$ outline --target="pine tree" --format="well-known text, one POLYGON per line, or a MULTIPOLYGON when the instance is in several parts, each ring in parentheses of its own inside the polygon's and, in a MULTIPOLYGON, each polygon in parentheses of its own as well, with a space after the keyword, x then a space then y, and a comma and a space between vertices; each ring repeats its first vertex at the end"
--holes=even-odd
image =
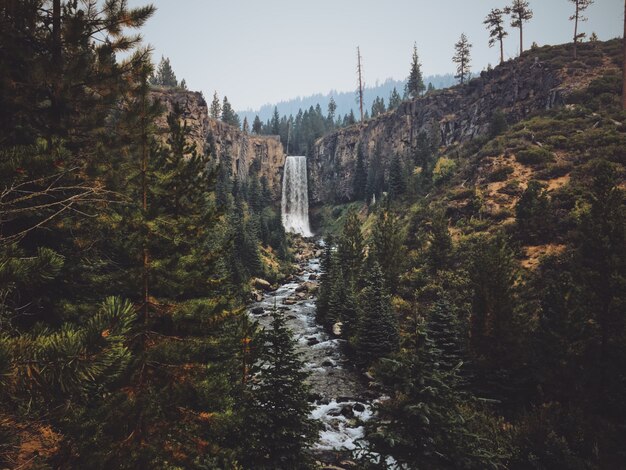
POLYGON ((308 450, 317 436, 317 426, 310 416, 311 406, 308 402, 308 388, 305 383, 308 374, 303 371, 304 364, 296 352, 294 339, 286 324, 284 314, 274 307, 271 314, 272 318, 271 329, 263 333, 259 343, 260 351, 251 370, 243 405, 243 427, 244 431, 240 453, 244 468, 275 470, 305 469, 314 467, 308 450))
POLYGON ((365 165, 365 158, 363 154, 362 146, 360 143, 357 147, 357 156, 354 176, 353 183, 353 195, 354 199, 359 200, 364 200, 366 195, 367 177, 367 171, 365 165))
POLYGON ((384 99, 379 97, 376 97, 372 105, 371 112, 371 117, 373 118, 377 116, 386 112, 386 108, 385 106, 384 99))
POLYGON ((327 116, 328 126, 331 130, 334 126, 335 121, 335 117, 337 106, 335 101, 333 97, 331 96, 329 101, 328 108, 327 116))
POLYGON ((225 96, 223 100, 222 107, 222 121, 230 125, 240 128, 241 124, 238 116, 233 109, 226 96, 225 96))
POLYGON ((388 103, 389 101, 388 109, 390 110, 394 109, 398 107, 402 101, 402 99, 396 88, 397 87, 394 87, 389 97, 388 103))
POLYGON ((275 107, 274 110, 272 117, 271 124, 271 131, 272 135, 280 135, 280 118, 277 107, 275 107))
POLYGON ((455 54, 452 59, 457 65, 457 73, 454 77, 459 79, 461 86, 469 76, 470 60, 470 50, 472 46, 469 42, 465 34, 462 34, 459 41, 455 45, 455 54))
POLYGON ((252 130, 254 134, 260 135, 262 132, 262 123, 258 115, 256 115, 254 121, 253 120, 252 130))
POLYGON ((247 118, 248 117, 244 117, 243 125, 242 126, 242 130, 245 134, 249 133, 250 129, 249 124, 247 118))
POLYGON ((397 290, 399 276, 402 271, 402 267, 404 260, 403 246, 404 234, 401 228, 399 219, 388 210, 379 210, 371 235, 370 252, 368 256, 374 260, 382 271, 385 284, 388 291, 393 293, 397 290))
POLYGON ((425 87, 421 70, 421 65, 418 56, 416 42, 413 48, 412 61, 409 75, 407 79, 405 94, 409 99, 414 99, 422 95, 426 88, 425 87))
POLYGON ((583 14, 588 7, 594 3, 594 0, 568 0, 575 5, 575 11, 573 15, 569 19, 574 21, 574 35, 573 39, 574 45, 574 59, 578 58, 577 57, 577 46, 578 42, 584 38, 586 34, 584 33, 578 33, 578 23, 586 21, 587 19, 583 14))
POLYGON ((363 262, 365 255, 365 245, 363 236, 361 230, 361 223, 355 210, 351 210, 346 217, 339 238, 337 250, 337 254, 343 269, 343 278, 355 282, 360 278, 363 262))
POLYGON ((399 337, 397 321, 392 310, 391 301, 386 289, 383 274, 378 264, 375 260, 369 267, 365 275, 365 287, 361 293, 359 300, 360 317, 356 341, 357 355, 362 363, 368 365, 374 361, 392 353, 397 350, 399 337))
POLYGON ((427 89, 427 93, 429 93, 435 90, 435 88, 433 84, 431 83, 433 82, 429 82, 428 85, 427 89))
POLYGON ((178 82, 175 74, 171 66, 169 58, 162 57, 160 62, 156 70, 156 73, 151 80, 151 84, 160 86, 173 87, 178 87, 178 82))
POLYGON ((515 207, 518 232, 521 240, 528 243, 541 243, 549 235, 553 223, 551 215, 547 193, 544 189, 542 184, 535 180, 531 180, 515 207))
POLYGON ((533 11, 529 7, 528 1, 524 0, 513 0, 511 5, 506 7, 504 10, 505 13, 511 16, 511 26, 519 29, 520 35, 520 56, 523 52, 523 24, 533 18, 533 11))
POLYGON ((389 195, 392 200, 397 199, 405 193, 407 188, 406 178, 403 161, 397 153, 393 158, 389 170, 389 195))
POLYGON ((509 34, 504 28, 503 10, 498 9, 492 9, 486 18, 483 22, 489 31, 490 36, 489 43, 489 47, 493 47, 497 40, 499 42, 500 50, 500 64, 504 64, 504 60, 503 39, 509 34))
POLYGON ((219 98, 216 91, 215 90, 213 97, 210 108, 210 114, 211 118, 216 119, 221 119, 222 117, 222 106, 221 106, 219 98))
POLYGON ((316 319, 319 323, 326 324, 326 319, 328 315, 330 297, 333 286, 334 274, 332 270, 333 250, 333 240, 332 236, 325 237, 325 241, 324 251, 320 261, 319 291, 316 303, 316 319))
POLYGON ((429 244, 427 252, 428 261, 431 269, 434 272, 448 269, 450 266, 450 261, 452 257, 452 240, 448 228, 448 221, 443 211, 438 211, 433 216, 430 229, 429 238, 429 244))

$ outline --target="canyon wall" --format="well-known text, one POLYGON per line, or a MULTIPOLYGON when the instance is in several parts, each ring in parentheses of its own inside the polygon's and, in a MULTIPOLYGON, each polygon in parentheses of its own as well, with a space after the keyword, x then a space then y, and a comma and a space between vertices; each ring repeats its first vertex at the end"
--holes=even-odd
POLYGON ((367 164, 374 158, 382 159, 381 166, 387 168, 390 160, 395 154, 409 159, 416 147, 418 135, 423 131, 435 136, 443 146, 471 140, 488 132, 493 113, 497 110, 503 111, 510 124, 522 119, 535 111, 549 109, 562 104, 564 95, 568 92, 558 71, 528 54, 519 59, 512 60, 489 71, 485 71, 465 85, 431 92, 416 100, 402 102, 397 108, 365 122, 339 130, 318 140, 309 161, 309 182, 311 202, 315 204, 351 200, 353 191, 352 182, 356 160, 357 148, 360 144, 367 164))
POLYGON ((241 180, 245 180, 254 161, 259 161, 260 176, 265 176, 276 198, 280 197, 281 174, 285 159, 283 148, 278 136, 261 136, 245 133, 241 130, 223 122, 209 117, 207 104, 201 93, 178 89, 164 88, 154 88, 151 92, 152 98, 160 101, 165 111, 157 120, 158 132, 164 140, 167 133, 167 116, 172 110, 175 104, 179 105, 182 111, 182 116, 190 130, 190 140, 195 145, 197 152, 208 154, 213 158, 219 160, 228 155, 232 163, 232 172, 241 180))

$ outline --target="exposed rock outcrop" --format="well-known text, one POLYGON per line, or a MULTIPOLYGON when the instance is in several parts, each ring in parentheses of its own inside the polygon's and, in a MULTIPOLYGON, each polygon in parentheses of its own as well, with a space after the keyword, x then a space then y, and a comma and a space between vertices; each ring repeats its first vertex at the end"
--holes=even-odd
POLYGON ((151 92, 153 98, 159 100, 165 108, 165 112, 157 119, 157 127, 162 134, 167 133, 167 116, 172 110, 175 104, 179 105, 182 111, 184 119, 190 130, 190 138, 199 153, 211 153, 214 158, 221 159, 227 155, 231 157, 233 175, 237 175, 238 179, 245 180, 249 173, 250 167, 254 161, 258 161, 260 176, 265 176, 271 189, 277 198, 280 194, 281 174, 285 159, 285 155, 279 137, 275 136, 263 136, 248 134, 235 127, 209 117, 207 104, 201 93, 179 89, 163 88, 154 88, 151 92))
POLYGON ((389 160, 395 155, 409 157, 415 150, 419 134, 423 131, 436 136, 444 146, 473 139, 488 132, 493 113, 497 110, 504 112, 509 123, 518 121, 538 110, 549 109, 563 104, 565 95, 571 91, 570 87, 563 86, 565 80, 559 70, 541 61, 530 52, 518 59, 510 61, 490 71, 485 72, 465 85, 432 92, 416 100, 402 102, 398 108, 363 123, 339 130, 318 140, 308 164, 310 196, 311 204, 350 200, 353 192, 352 183, 358 145, 361 145, 368 165, 373 158, 380 158, 382 168, 388 167, 389 160))

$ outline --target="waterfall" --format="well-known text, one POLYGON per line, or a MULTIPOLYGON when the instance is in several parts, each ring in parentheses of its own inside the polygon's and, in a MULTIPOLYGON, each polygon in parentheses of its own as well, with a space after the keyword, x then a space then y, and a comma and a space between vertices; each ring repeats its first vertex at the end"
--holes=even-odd
POLYGON ((312 236, 309 226, 307 174, 306 160, 306 156, 288 156, 285 162, 283 178, 282 197, 281 206, 282 220, 284 227, 287 232, 299 233, 303 236, 308 237, 312 236))

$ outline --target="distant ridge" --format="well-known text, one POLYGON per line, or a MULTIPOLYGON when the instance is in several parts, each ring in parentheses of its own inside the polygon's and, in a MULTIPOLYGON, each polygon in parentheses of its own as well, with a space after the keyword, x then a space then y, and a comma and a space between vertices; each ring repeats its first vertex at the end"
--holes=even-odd
MULTIPOLYGON (((295 116, 300 108, 305 110, 312 106, 320 105, 324 114, 326 114, 328 104, 332 95, 337 105, 336 115, 344 115, 352 110, 357 114, 358 110, 354 91, 340 92, 332 90, 326 94, 320 93, 304 97, 299 97, 277 103, 269 103, 264 105, 258 110, 237 111, 242 123, 245 116, 251 124, 256 115, 264 122, 271 118, 275 107, 281 116, 293 114, 295 116)), ((364 101, 365 109, 371 110, 372 103, 376 97, 384 98, 386 106, 388 102, 389 96, 394 86, 402 96, 406 80, 396 80, 389 78, 382 83, 364 89, 364 101)), ((436 89, 447 88, 457 83, 452 74, 428 76, 424 78, 425 84, 432 83, 436 89)))

